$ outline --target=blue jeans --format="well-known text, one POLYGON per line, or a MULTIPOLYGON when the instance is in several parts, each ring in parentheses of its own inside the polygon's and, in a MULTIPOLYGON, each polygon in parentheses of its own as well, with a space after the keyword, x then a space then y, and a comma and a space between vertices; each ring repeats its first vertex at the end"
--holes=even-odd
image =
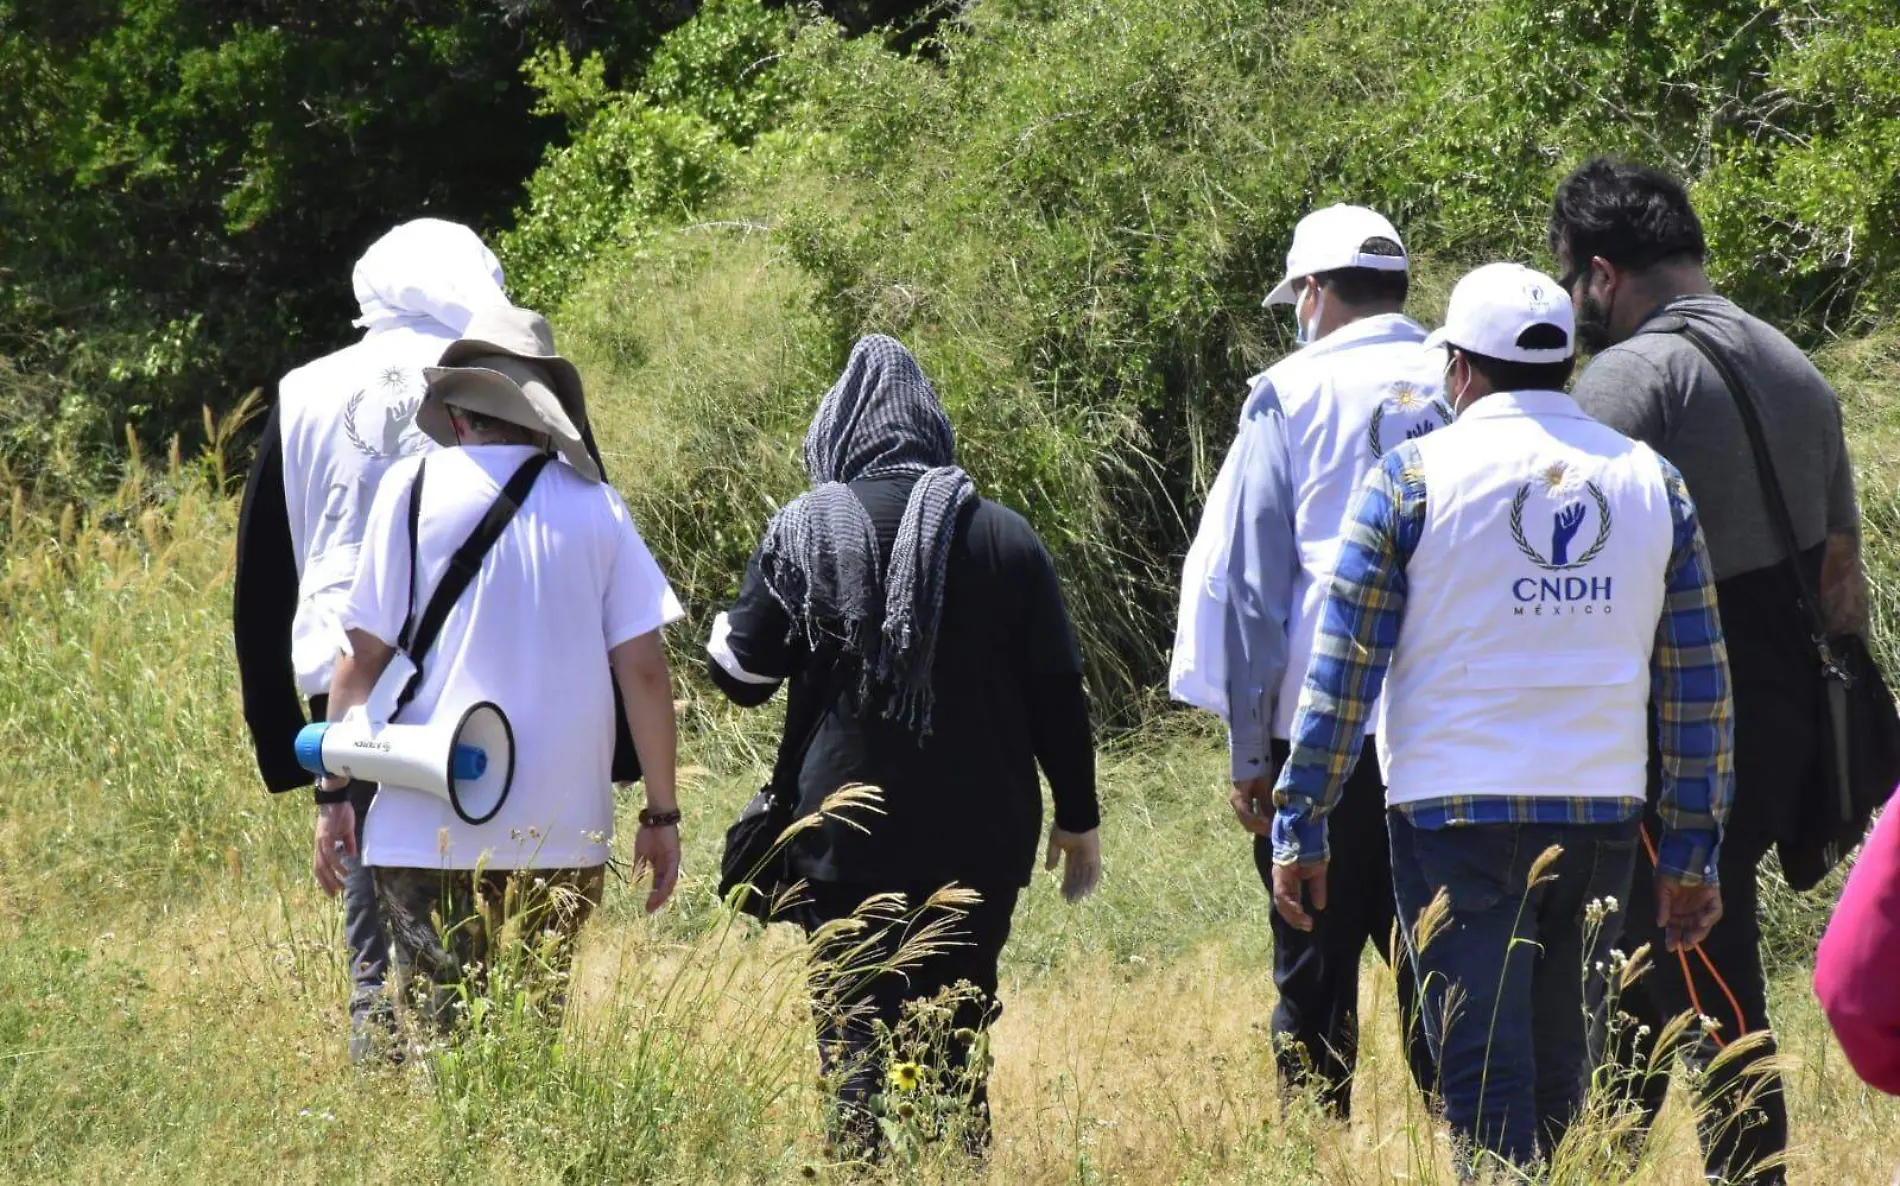
POLYGON ((1439 1072, 1446 1117, 1466 1156, 1489 1154, 1522 1168, 1553 1152, 1583 1100, 1587 1077, 1586 977, 1593 977, 1620 932, 1621 913, 1607 913, 1599 926, 1586 923, 1586 905, 1610 897, 1628 903, 1640 820, 1612 824, 1490 825, 1421 829, 1394 810, 1388 819, 1396 900, 1422 991, 1425 1029, 1439 1072), (1450 912, 1445 926, 1421 945, 1415 942, 1418 920, 1442 887, 1449 893, 1450 912), (1531 868, 1553 844, 1563 850, 1531 886, 1531 868))

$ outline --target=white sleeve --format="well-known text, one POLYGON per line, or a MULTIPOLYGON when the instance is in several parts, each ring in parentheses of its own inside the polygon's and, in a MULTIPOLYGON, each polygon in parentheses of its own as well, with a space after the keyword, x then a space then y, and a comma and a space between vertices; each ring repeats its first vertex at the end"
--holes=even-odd
POLYGON ((394 648, 407 613, 410 575, 409 570, 408 506, 416 464, 401 464, 391 469, 380 483, 365 526, 352 587, 338 619, 343 630, 360 629, 394 648))
POLYGON ((609 487, 612 556, 603 597, 603 630, 609 649, 668 625, 684 616, 683 608, 635 527, 623 500, 609 487))

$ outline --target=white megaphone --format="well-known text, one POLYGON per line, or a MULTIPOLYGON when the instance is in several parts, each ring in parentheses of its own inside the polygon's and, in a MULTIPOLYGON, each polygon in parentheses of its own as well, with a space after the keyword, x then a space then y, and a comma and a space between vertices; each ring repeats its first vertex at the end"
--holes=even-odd
POLYGON ((487 822, 502 808, 511 788, 515 764, 513 730, 504 712, 491 701, 478 702, 455 719, 412 725, 376 722, 389 714, 377 710, 389 697, 377 694, 403 685, 400 671, 386 672, 368 706, 351 709, 340 721, 312 723, 301 729, 294 746, 299 765, 314 773, 421 790, 446 800, 459 818, 472 826, 487 822))

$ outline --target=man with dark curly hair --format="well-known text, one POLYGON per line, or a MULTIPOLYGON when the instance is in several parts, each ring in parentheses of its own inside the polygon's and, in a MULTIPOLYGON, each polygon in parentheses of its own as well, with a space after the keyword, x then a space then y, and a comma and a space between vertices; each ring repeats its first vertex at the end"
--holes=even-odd
MULTIPOLYGON (((1575 400, 1593 418, 1653 448, 1678 467, 1701 513, 1733 672, 1736 737, 1736 803, 1718 867, 1728 909, 1694 960, 1665 961, 1621 997, 1620 1008, 1636 1020, 1618 1057, 1630 1070, 1620 1081, 1652 1120, 1668 1092, 1668 1057, 1652 1050, 1668 1019, 1686 1011, 1714 1014, 1719 1030, 1694 1025, 1678 1053, 1699 1071, 1707 1171, 1713 1180, 1779 1182, 1784 1173, 1769 1162, 1787 1147, 1787 1117, 1772 1039, 1743 1056, 1714 1062, 1719 1045, 1743 1034, 1770 1032, 1757 909, 1757 868, 1771 846, 1796 842, 1821 813, 1807 809, 1826 787, 1820 729, 1823 691, 1812 644, 1795 597, 1797 565, 1819 594, 1831 633, 1867 633, 1868 621, 1852 472, 1836 395, 1801 350, 1780 332, 1716 293, 1705 270, 1705 234, 1681 182, 1655 169, 1599 157, 1581 166, 1558 187, 1549 221, 1549 245, 1578 308, 1579 338, 1597 354, 1576 384, 1575 400), (1788 557, 1775 532, 1736 399, 1713 364, 1682 331, 1696 329, 1763 398, 1758 411, 1802 553, 1788 557)), ((1631 948, 1656 939, 1639 877, 1625 941, 1631 948)))

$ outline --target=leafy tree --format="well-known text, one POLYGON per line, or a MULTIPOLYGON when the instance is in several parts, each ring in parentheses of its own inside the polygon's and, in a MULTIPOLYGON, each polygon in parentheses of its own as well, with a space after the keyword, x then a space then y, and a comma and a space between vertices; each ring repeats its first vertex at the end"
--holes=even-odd
POLYGON ((196 422, 200 402, 220 408, 350 334, 349 264, 371 240, 400 219, 429 213, 488 228, 505 215, 562 123, 539 112, 519 65, 538 48, 553 45, 599 51, 616 76, 633 76, 666 23, 690 14, 683 6, 423 0, 398 5, 366 0, 0 0, 0 226, 0 351, 17 373, 49 375, 28 420, 6 426, 17 454, 30 438, 68 431, 100 437, 121 416, 152 434, 196 422))

